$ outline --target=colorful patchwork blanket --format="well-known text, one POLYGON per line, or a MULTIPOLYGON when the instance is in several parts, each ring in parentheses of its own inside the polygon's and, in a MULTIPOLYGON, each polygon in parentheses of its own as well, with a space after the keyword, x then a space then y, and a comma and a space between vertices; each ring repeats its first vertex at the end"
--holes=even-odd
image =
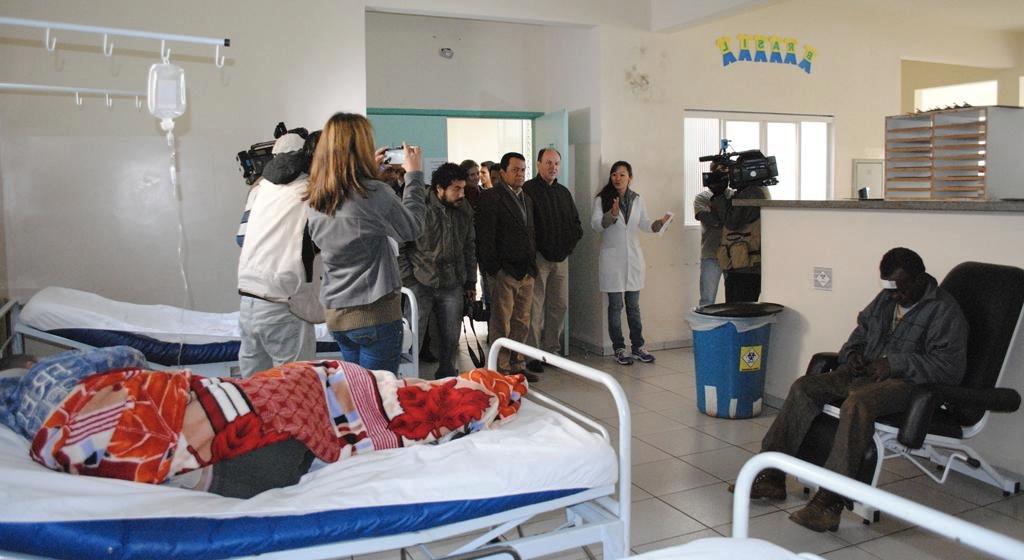
POLYGON ((330 463, 359 453, 423 444, 437 444, 511 420, 528 388, 522 375, 507 376, 480 368, 453 378, 439 380, 399 379, 389 372, 367 370, 355 364, 337 361, 313 361, 285 364, 245 379, 200 377, 187 372, 167 372, 124 367, 83 378, 36 432, 31 448, 32 459, 50 468, 70 473, 158 484, 183 473, 209 466, 291 437, 301 442, 320 459, 330 463))

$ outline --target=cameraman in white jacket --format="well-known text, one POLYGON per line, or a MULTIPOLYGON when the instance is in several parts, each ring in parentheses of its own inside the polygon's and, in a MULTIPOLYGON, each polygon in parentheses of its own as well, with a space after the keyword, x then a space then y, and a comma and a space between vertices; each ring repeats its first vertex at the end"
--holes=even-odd
POLYGON ((273 147, 274 158, 263 168, 262 179, 250 190, 237 241, 242 248, 238 268, 238 291, 241 298, 240 311, 241 346, 239 352, 240 373, 245 376, 289 362, 314 359, 316 345, 314 323, 323 322, 323 311, 317 299, 320 272, 317 258, 314 266, 315 247, 309 237, 303 199, 308 186, 309 150, 304 150, 306 141, 296 133, 287 133, 278 138, 273 147))

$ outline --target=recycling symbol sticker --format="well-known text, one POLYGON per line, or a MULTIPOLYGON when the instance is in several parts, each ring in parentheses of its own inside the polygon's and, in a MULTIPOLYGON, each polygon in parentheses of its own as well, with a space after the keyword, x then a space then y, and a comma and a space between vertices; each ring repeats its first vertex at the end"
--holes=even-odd
POLYGON ((762 344, 755 346, 744 346, 740 348, 739 372, 752 372, 761 371, 762 344))

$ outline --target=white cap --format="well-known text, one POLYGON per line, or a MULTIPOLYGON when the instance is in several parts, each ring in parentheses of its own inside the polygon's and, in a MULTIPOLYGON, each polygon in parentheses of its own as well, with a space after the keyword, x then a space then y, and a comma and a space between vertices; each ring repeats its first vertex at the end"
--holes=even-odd
POLYGON ((297 134, 293 133, 287 133, 277 139, 272 149, 272 154, 277 155, 277 154, 293 152, 301 150, 305 144, 305 140, 297 134))

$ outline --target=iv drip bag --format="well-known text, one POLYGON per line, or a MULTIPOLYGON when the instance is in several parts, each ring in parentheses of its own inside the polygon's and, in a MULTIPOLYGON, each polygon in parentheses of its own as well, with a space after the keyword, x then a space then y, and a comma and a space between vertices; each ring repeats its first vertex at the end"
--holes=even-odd
POLYGON ((173 120, 185 113, 186 105, 185 76, 183 68, 167 62, 152 65, 149 70, 147 104, 149 112, 155 117, 161 120, 162 127, 166 132, 173 128, 173 120))

